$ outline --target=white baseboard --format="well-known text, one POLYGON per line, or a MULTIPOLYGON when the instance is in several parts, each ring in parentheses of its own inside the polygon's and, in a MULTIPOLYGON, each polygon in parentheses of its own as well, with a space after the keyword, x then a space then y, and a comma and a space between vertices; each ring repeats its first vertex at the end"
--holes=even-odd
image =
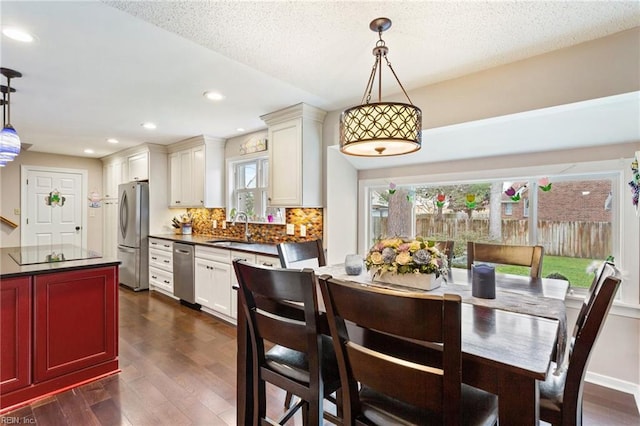
POLYGON ((636 407, 640 413, 640 385, 626 381, 594 373, 586 372, 585 381, 598 385, 616 390, 621 392, 630 394, 634 396, 636 407))

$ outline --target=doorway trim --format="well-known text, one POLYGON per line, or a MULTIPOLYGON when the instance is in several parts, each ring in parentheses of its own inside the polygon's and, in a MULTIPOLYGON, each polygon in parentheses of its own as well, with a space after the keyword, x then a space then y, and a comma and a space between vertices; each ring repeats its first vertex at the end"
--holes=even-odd
MULTIPOLYGON (((88 170, 84 169, 58 168, 46 166, 26 165, 21 165, 20 183, 21 189, 21 209, 20 222, 21 226, 20 241, 21 246, 25 246, 27 228, 26 223, 27 215, 23 213, 27 212, 27 193, 26 176, 32 171, 80 174, 81 176, 81 196, 84 197, 87 192, 88 184, 88 170)), ((81 202, 82 212, 82 248, 87 248, 87 234, 88 202, 81 202)))

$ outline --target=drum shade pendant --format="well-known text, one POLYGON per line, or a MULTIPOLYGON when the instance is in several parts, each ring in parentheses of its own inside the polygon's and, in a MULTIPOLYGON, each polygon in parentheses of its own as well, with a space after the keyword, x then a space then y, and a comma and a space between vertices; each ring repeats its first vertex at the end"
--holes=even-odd
POLYGON ((387 18, 377 18, 370 23, 370 29, 379 33, 379 39, 372 52, 376 58, 360 105, 346 109, 340 116, 340 148, 343 153, 350 155, 379 157, 406 154, 419 150, 421 146, 422 113, 420 109, 413 105, 406 91, 399 80, 387 57, 388 50, 382 37, 382 33, 391 27, 391 21, 387 18), (382 102, 382 61, 383 57, 409 103, 382 102), (377 72, 378 76, 378 102, 370 103, 371 95, 377 72))
POLYGON ((11 69, 5 68, 0 68, 0 72, 7 78, 7 86, 2 86, 3 100, 3 128, 0 134, 0 161, 5 163, 14 159, 20 152, 21 142, 17 133, 10 122, 11 94, 16 89, 12 89, 10 83, 12 78, 18 78, 23 77, 21 73, 11 69))

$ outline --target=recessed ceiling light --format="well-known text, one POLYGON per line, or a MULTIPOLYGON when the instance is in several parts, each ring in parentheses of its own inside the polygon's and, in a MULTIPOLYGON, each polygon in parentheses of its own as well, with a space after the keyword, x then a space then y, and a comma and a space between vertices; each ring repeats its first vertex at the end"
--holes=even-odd
POLYGON ((243 128, 238 128, 236 129, 238 132, 242 132, 246 130, 243 128))
POLYGON ((151 122, 146 122, 141 124, 141 126, 145 128, 145 129, 152 130, 157 128, 156 124, 151 122))
POLYGON ((203 96, 204 96, 208 99, 214 101, 220 101, 224 99, 225 98, 224 95, 220 94, 219 92, 211 91, 206 91, 208 92, 204 92, 203 96))
POLYGON ((94 152, 94 150, 92 149, 86 149, 85 148, 84 153, 89 154, 93 154, 94 152))
POLYGON ((27 32, 21 29, 13 27, 8 27, 2 30, 2 32, 4 35, 14 40, 24 42, 30 42, 34 41, 34 36, 27 32))
POLYGON ((106 140, 108 141, 107 142, 112 144, 116 144, 120 142, 116 139, 114 138, 110 138, 106 140))

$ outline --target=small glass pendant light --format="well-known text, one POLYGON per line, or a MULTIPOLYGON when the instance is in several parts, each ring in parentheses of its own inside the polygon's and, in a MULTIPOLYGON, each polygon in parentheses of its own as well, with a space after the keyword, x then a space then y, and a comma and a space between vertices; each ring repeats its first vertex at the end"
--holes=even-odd
POLYGON ((21 141, 16 131, 10 123, 10 99, 12 90, 10 84, 11 79, 22 77, 21 73, 11 69, 5 68, 0 68, 0 72, 7 78, 7 83, 6 92, 3 86, 3 128, 0 134, 0 161, 11 161, 20 153, 21 141), (6 122, 4 116, 5 108, 6 110, 6 122), (6 94, 6 100, 4 99, 6 94))

